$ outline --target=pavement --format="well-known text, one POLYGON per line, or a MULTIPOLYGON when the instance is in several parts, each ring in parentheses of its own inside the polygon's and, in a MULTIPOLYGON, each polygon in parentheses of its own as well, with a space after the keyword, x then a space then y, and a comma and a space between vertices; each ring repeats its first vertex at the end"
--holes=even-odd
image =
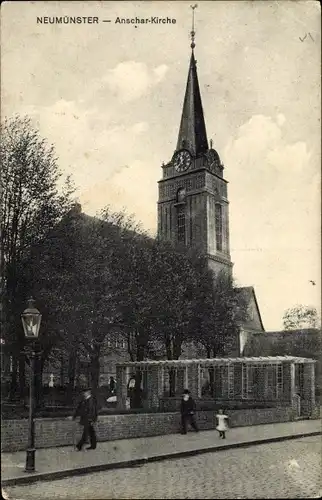
POLYGON ((246 447, 305 437, 322 435, 321 420, 302 420, 300 421, 233 428, 227 431, 225 440, 220 439, 216 430, 202 431, 198 433, 190 432, 186 435, 177 434, 111 441, 99 442, 96 450, 91 450, 78 452, 72 447, 62 447, 38 449, 36 453, 36 472, 27 474, 24 470, 26 453, 22 451, 11 453, 1 453, 1 466, 2 486, 11 486, 40 481, 49 481, 75 475, 97 472, 113 469, 133 467, 163 460, 189 457, 205 453, 221 451, 228 449, 246 447))
POLYGON ((321 498, 322 489, 321 436, 307 437, 240 448, 233 448, 176 459, 169 459, 152 462, 133 467, 114 469, 81 475, 75 475, 52 481, 41 481, 22 485, 6 486, 2 491, 4 500, 32 500, 36 499, 47 500, 82 500, 143 499, 261 499, 290 499, 321 498))

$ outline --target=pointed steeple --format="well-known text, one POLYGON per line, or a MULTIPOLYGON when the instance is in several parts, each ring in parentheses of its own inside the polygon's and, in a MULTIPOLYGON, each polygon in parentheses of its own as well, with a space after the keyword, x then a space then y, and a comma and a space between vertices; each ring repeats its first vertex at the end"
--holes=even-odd
POLYGON ((194 10, 197 6, 193 6, 193 18, 191 36, 191 47, 192 51, 191 56, 184 102, 178 139, 177 149, 186 148, 195 156, 198 156, 204 153, 208 150, 208 144, 204 117, 198 80, 196 62, 194 55, 195 42, 194 41, 195 36, 194 25, 194 10))

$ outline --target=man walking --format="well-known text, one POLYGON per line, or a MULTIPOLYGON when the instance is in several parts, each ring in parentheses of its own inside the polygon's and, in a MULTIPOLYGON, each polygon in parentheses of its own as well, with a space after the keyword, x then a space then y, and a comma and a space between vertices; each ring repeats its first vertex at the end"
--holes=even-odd
POLYGON ((181 402, 181 427, 182 427, 181 431, 182 435, 187 433, 187 422, 189 422, 192 428, 197 432, 199 431, 195 420, 194 413, 195 415, 196 406, 195 402, 191 396, 189 390, 185 389, 183 395, 181 402))
POLYGON ((91 450, 95 449, 97 444, 97 440, 95 430, 93 425, 97 419, 97 405, 95 400, 93 397, 90 389, 85 389, 83 396, 83 398, 79 403, 76 408, 72 419, 75 420, 77 416, 80 416, 80 423, 83 427, 83 433, 81 438, 79 442, 76 447, 79 452, 89 437, 90 441, 90 446, 86 449, 91 450))

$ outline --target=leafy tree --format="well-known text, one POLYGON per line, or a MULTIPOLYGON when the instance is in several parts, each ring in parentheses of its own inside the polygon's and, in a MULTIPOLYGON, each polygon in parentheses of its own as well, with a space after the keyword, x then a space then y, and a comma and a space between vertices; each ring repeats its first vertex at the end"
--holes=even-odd
POLYGON ((25 358, 22 352, 24 344, 24 337, 20 322, 20 315, 25 306, 26 299, 29 292, 29 284, 23 275, 30 255, 30 249, 32 245, 45 239, 48 233, 61 219, 70 207, 73 188, 68 178, 61 191, 58 186, 62 176, 58 167, 53 146, 48 145, 46 141, 40 137, 38 130, 34 129, 30 119, 17 116, 5 120, 1 127, 1 143, 0 148, 1 166, 1 177, 0 182, 1 198, 1 312, 2 337, 10 345, 13 357, 13 367, 11 388, 14 393, 17 383, 17 363, 19 359, 20 390, 23 394, 25 358))
MULTIPOLYGON (((190 323, 192 318, 193 290, 196 284, 195 270, 192 262, 186 254, 177 249, 173 248, 170 244, 149 238, 145 235, 137 234, 130 244, 125 244, 125 253, 121 272, 125 275, 122 280, 125 285, 120 307, 123 328, 127 335, 130 356, 132 360, 142 361, 148 357, 151 346, 161 349, 168 359, 178 359, 181 353, 183 343, 191 333, 190 323)), ((136 387, 138 391, 141 384, 141 373, 137 370, 136 377, 136 387)), ((172 388, 174 384, 173 372, 170 376, 172 388)), ((139 401, 139 394, 135 395, 139 401)))
POLYGON ((151 304, 153 285, 153 281, 151 272, 152 262, 152 240, 144 236, 140 238, 137 234, 130 243, 125 238, 124 243, 123 264, 118 271, 122 273, 124 286, 122 290, 122 299, 120 305, 121 320, 125 333, 126 331, 130 358, 133 360, 142 361, 146 356, 150 334, 152 327, 151 304))
MULTIPOLYGON (((81 213, 80 206, 76 206, 64 218, 43 243, 35 247, 31 276, 33 276, 33 288, 44 304, 44 319, 47 324, 46 332, 51 332, 47 339, 48 353, 54 347, 69 355, 69 394, 74 385, 76 359, 85 357, 89 362, 92 387, 95 392, 98 386, 100 366, 99 362, 102 347, 106 336, 117 326, 123 326, 122 305, 127 302, 128 277, 126 271, 133 247, 138 239, 143 237, 132 219, 123 213, 112 213, 106 208, 99 217, 90 217, 81 213), (40 272, 35 272, 36 267, 40 272)), ((42 343, 46 342, 43 336, 42 343)))
MULTIPOLYGON (((153 284, 152 282, 151 297, 153 325, 153 341, 159 343, 167 359, 174 360, 181 356, 184 343, 194 338, 197 332, 193 331, 192 324, 194 309, 194 297, 198 279, 195 257, 188 254, 179 247, 175 248, 169 243, 156 240, 154 244, 153 253, 154 257, 151 269, 153 284)), ((172 396, 175 386, 175 370, 170 370, 169 374, 170 390, 172 396)))
MULTIPOLYGON (((202 261, 200 269, 198 286, 196 292, 194 323, 194 327, 198 334, 198 341, 204 347, 207 357, 211 358, 221 356, 225 356, 230 352, 236 348, 236 340, 239 334, 241 323, 246 320, 248 314, 247 309, 248 304, 244 294, 239 289, 235 287, 231 275, 223 271, 216 275, 208 267, 206 261, 202 261)), ((209 369, 209 381, 211 394, 214 390, 214 369, 209 369)))
POLYGON ((317 328, 320 322, 316 308, 311 306, 297 305, 286 310, 283 316, 283 325, 285 330, 290 330, 306 328, 317 328))
POLYGON ((162 342, 167 359, 171 360, 178 359, 182 353, 182 349, 183 343, 189 340, 192 334, 191 323, 193 315, 194 296, 198 277, 194 259, 179 248, 175 248, 166 242, 156 241, 154 247, 154 264, 151 270, 154 284, 154 305, 153 316, 155 320, 154 330, 157 334, 157 338, 162 342))
POLYGON ((208 357, 225 356, 236 344, 236 337, 238 336, 240 328, 240 323, 246 320, 247 316, 247 303, 243 294, 234 286, 232 277, 228 273, 221 271, 217 276, 203 264, 203 269, 200 273, 195 306, 195 315, 196 327, 200 331, 199 336, 200 342, 204 347, 208 357))

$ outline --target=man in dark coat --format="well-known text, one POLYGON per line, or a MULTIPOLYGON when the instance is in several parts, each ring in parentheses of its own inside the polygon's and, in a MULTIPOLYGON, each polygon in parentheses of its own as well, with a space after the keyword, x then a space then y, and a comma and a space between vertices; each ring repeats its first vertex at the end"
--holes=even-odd
POLYGON ((186 435, 187 431, 187 422, 189 422, 192 428, 197 432, 199 430, 196 423, 194 413, 195 415, 196 406, 195 402, 191 396, 189 390, 185 389, 182 396, 181 405, 181 426, 182 428, 181 433, 186 435))
POLYGON ((81 438, 79 442, 76 446, 77 450, 80 451, 85 443, 89 436, 90 440, 90 446, 86 449, 95 449, 97 444, 97 440, 95 430, 93 425, 97 419, 97 406, 96 402, 91 393, 91 389, 86 389, 82 399, 79 403, 76 408, 73 417, 74 421, 78 415, 80 418, 80 423, 83 427, 83 433, 81 438))

